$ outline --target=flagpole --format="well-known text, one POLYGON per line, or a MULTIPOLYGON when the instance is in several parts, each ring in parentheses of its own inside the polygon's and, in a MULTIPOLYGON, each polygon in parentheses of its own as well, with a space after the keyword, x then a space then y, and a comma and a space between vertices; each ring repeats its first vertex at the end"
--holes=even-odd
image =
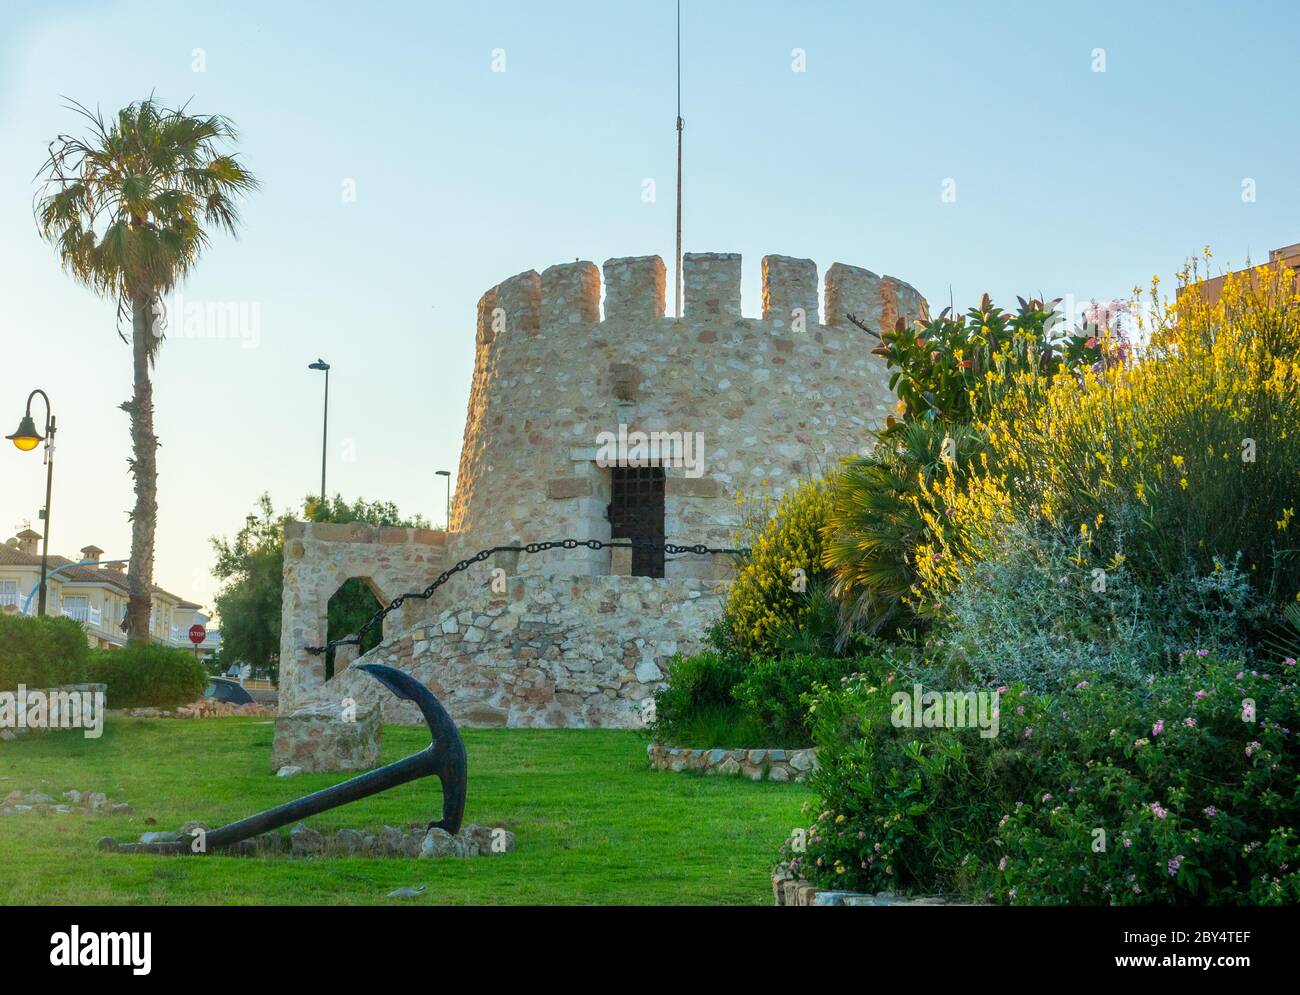
POLYGON ((676 229, 675 274, 675 318, 680 320, 682 313, 682 158, 684 121, 681 114, 681 2, 677 0, 677 115, 676 119, 677 141, 676 229))

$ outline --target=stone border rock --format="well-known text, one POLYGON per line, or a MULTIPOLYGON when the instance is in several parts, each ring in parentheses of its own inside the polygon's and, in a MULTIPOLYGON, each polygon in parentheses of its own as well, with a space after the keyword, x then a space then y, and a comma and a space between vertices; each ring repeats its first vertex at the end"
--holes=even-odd
MULTIPOLYGON (((287 832, 271 831, 243 841, 219 852, 223 856, 285 856, 293 858, 348 857, 425 859, 445 857, 466 858, 501 855, 515 850, 515 835, 504 828, 473 824, 464 825, 455 836, 439 828, 428 829, 425 823, 414 823, 406 830, 386 825, 378 830, 341 829, 324 834, 300 822, 287 832)), ((187 822, 179 831, 146 832, 134 843, 103 837, 97 843, 99 850, 178 856, 191 854, 196 834, 209 829, 203 822, 187 822)))
POLYGON ((20 790, 11 791, 0 802, 0 817, 31 812, 43 815, 54 814, 97 814, 130 815, 133 811, 129 803, 112 803, 103 792, 82 792, 74 789, 62 792, 60 801, 38 790, 24 792, 20 790))
POLYGON ((787 864, 778 864, 773 872, 772 879, 775 906, 828 907, 869 906, 953 906, 969 904, 950 896, 939 895, 909 896, 885 892, 873 894, 844 891, 818 889, 816 885, 791 873, 787 864))
POLYGON ((743 749, 696 749, 673 747, 666 744, 652 743, 647 746, 647 759, 653 769, 672 772, 695 771, 708 775, 741 775, 754 781, 767 780, 779 782, 803 782, 817 765, 815 748, 790 750, 781 748, 743 749))
POLYGON ((274 717, 278 714, 276 706, 248 703, 240 705, 202 698, 188 705, 182 705, 170 710, 153 707, 144 707, 125 709, 107 709, 107 715, 136 718, 196 719, 239 716, 274 717))

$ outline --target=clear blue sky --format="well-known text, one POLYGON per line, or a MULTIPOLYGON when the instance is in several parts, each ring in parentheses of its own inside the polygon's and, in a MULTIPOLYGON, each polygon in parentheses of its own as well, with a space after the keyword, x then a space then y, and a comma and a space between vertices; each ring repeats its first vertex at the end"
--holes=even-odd
MULTIPOLYGON (((261 314, 258 344, 171 335, 155 374, 161 477, 157 582, 210 605, 210 535, 233 533, 264 489, 284 508, 318 488, 321 379, 304 367, 319 355, 332 362, 330 488, 442 519, 441 467, 455 469, 472 364, 476 298, 510 274, 567 260, 658 253, 670 260, 673 247, 674 87, 672 2, 562 2, 394 3, 51 3, 0 12, 0 419, 8 433, 31 385, 51 392, 60 422, 53 546, 66 554, 92 541, 117 557, 128 553, 127 419, 115 406, 129 396, 130 352, 114 335, 112 307, 71 283, 31 221, 32 178, 56 133, 80 128, 60 95, 110 110, 147 95, 230 116, 242 130, 241 154, 264 186, 247 204, 242 238, 219 237, 182 293, 188 301, 256 303, 261 314), (657 181, 657 202, 642 201, 643 179, 657 181), (493 49, 505 49, 506 72, 492 72, 493 49), (356 202, 342 200, 344 180, 356 181, 356 202)), ((1300 11, 1294 3, 735 3, 684 2, 684 114, 687 119, 685 249, 743 252, 745 313, 758 313, 759 257, 779 253, 857 264, 909 280, 934 303, 970 304, 985 290, 1004 303, 1018 293, 1113 298, 1158 272, 1166 279, 1207 242, 1231 266, 1300 239, 1300 141, 1295 126, 1295 67, 1300 11), (940 201, 945 178, 956 180, 956 203, 940 201), (1243 179, 1255 180, 1257 201, 1242 203, 1243 179), (806 72, 791 71, 794 48, 806 51, 806 72), (1105 49, 1105 73, 1092 72, 1096 48, 1105 49)), ((0 532, 34 519, 44 490, 38 458, 0 450, 0 532)))

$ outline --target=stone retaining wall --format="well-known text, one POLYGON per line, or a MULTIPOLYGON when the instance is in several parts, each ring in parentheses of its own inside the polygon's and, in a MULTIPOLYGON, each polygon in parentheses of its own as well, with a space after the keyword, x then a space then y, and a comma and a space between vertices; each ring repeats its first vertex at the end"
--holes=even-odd
POLYGON ((816 750, 811 748, 791 750, 783 749, 691 749, 653 743, 647 746, 647 756, 651 767, 657 770, 674 772, 695 771, 708 775, 740 775, 756 781, 765 779, 778 782, 803 782, 816 766, 816 750))

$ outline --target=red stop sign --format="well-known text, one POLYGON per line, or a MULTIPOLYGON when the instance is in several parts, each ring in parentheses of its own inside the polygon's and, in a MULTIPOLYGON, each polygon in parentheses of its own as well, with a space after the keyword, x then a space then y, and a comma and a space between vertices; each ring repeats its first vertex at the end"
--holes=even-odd
POLYGON ((204 626, 200 624, 193 624, 188 631, 188 637, 190 641, 196 645, 200 644, 206 640, 206 630, 204 626))

